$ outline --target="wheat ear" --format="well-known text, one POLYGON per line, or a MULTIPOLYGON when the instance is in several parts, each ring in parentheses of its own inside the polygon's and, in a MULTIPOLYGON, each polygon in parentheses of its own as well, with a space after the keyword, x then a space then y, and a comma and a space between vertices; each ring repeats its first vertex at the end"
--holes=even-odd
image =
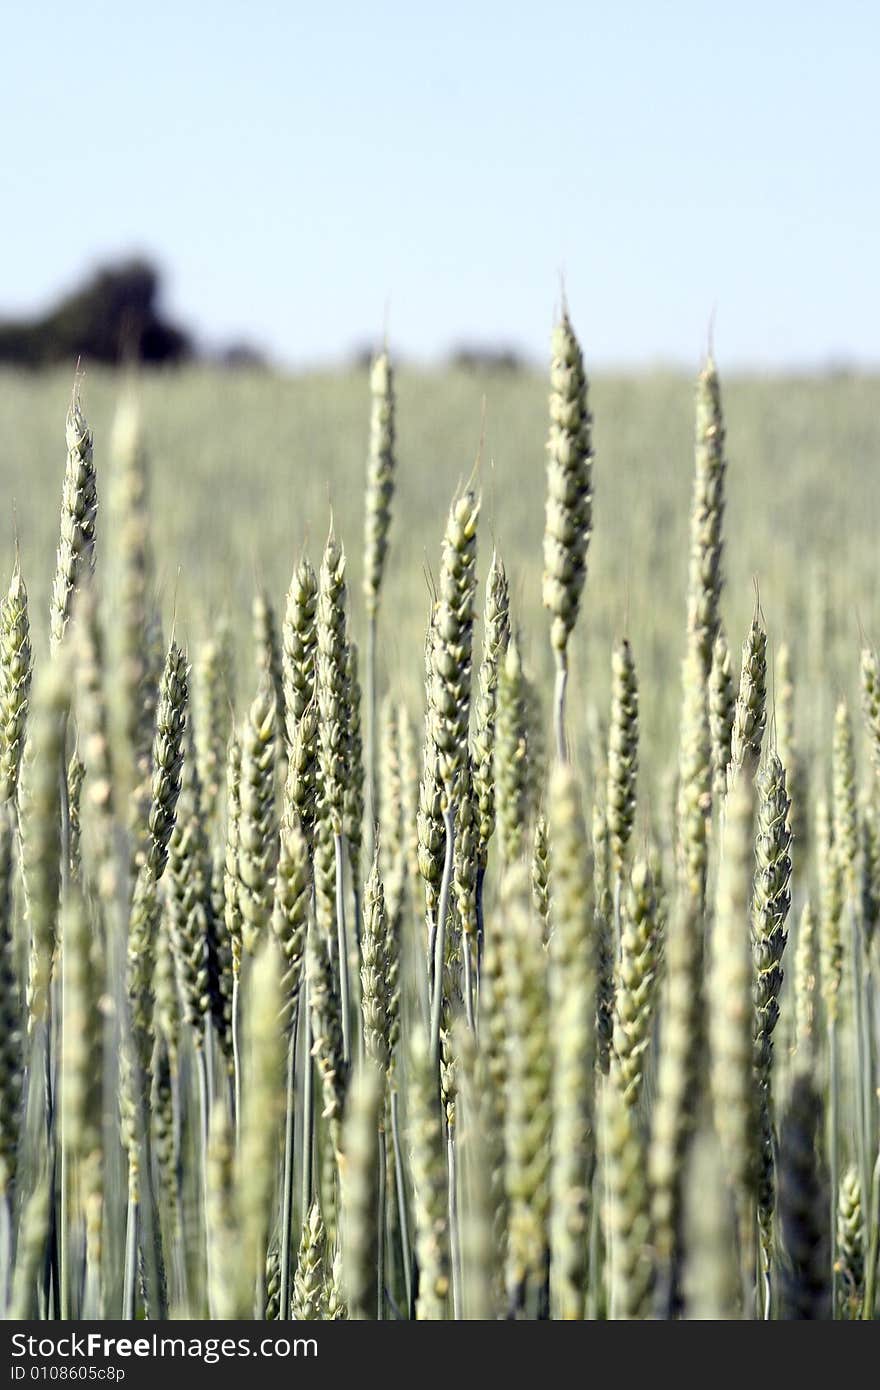
POLYGON ((564 760, 567 755, 565 732, 565 694, 568 672, 568 645, 577 617, 586 576, 587 553, 592 529, 593 495, 592 477, 593 455, 587 381, 581 349, 566 311, 553 333, 550 378, 550 423, 547 447, 547 493, 543 555, 543 601, 551 616, 551 643, 556 659, 557 677, 554 720, 558 756, 564 760))

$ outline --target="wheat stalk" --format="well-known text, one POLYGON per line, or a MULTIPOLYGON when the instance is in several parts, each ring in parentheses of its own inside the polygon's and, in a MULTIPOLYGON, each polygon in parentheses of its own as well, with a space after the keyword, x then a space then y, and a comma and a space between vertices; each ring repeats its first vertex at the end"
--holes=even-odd
POLYGON ((661 919, 654 876, 647 860, 638 859, 633 867, 622 919, 621 950, 615 999, 613 1047, 618 1068, 621 1093, 627 1104, 636 1107, 644 1085, 647 1050, 650 1046, 663 944, 661 919))
POLYGON ((234 674, 229 631, 224 622, 215 637, 201 643, 196 654, 193 673, 193 707, 196 738, 196 767, 201 786, 206 820, 211 827, 216 824, 220 816, 223 799, 227 750, 231 729, 231 704, 234 674))
POLYGON ((713 657, 713 649, 720 623, 719 611, 722 587, 723 523, 725 504, 725 434, 718 374, 713 358, 709 356, 697 380, 696 398, 695 476, 690 525, 690 548, 688 590, 688 639, 697 654, 700 680, 704 688, 709 680, 713 657))
POLYGON ((327 1236, 318 1202, 312 1205, 303 1224, 295 1272, 291 1315, 297 1321, 323 1320, 326 1314, 327 1250, 327 1236))
POLYGON ((759 763, 766 720, 766 633, 756 612, 743 645, 741 673, 735 709, 731 748, 730 778, 734 778, 743 767, 753 777, 759 763))
POLYGON ((558 756, 564 760, 567 755, 565 732, 565 694, 568 672, 568 644, 577 616, 586 576, 587 553, 592 529, 593 494, 592 481, 593 455, 587 381, 581 349, 566 312, 553 332, 550 377, 550 423, 547 447, 547 494, 543 551, 543 601, 551 616, 551 644, 556 658, 557 678, 554 720, 558 756))
POLYGON ((577 780, 567 764, 560 764, 554 772, 549 794, 552 822, 552 868, 554 928, 549 965, 549 1006, 553 1013, 552 1130, 550 1245, 551 1296, 559 1317, 581 1320, 585 1315, 587 1282, 586 1255, 593 1167, 595 1160, 594 1103, 594 1075, 597 1047, 593 1022, 596 993, 596 968, 592 924, 589 850, 577 780))
POLYGON ((629 843, 635 818, 638 768, 638 686, 636 668, 630 643, 625 639, 615 649, 612 656, 612 685, 607 784, 607 813, 610 837, 611 871, 617 901, 627 864, 629 843))
POLYGON ((613 1319, 640 1320, 650 1316, 654 1276, 651 1248, 650 1197, 645 1168, 645 1140, 635 1112, 625 1098, 623 1078, 615 1061, 612 1065, 605 1093, 603 1120, 604 1154, 607 1173, 608 1199, 608 1234, 611 1253, 610 1315, 613 1319))
MULTIPOLYGON (((550 1210, 550 1144, 552 1117, 547 980, 547 960, 539 924, 531 912, 527 878, 522 865, 509 870, 505 886, 506 930, 501 944, 507 1028, 506 1125, 506 1184, 509 1209, 509 1236, 507 1266, 507 1286, 511 1313, 523 1310, 529 1284, 539 1287, 543 1280, 549 1246, 548 1221, 550 1210)), ((578 1201, 578 1188, 570 1194, 571 1201, 578 1201)))
MULTIPOLYGON (((24 1061, 20 1021, 20 1007, 13 932, 14 821, 8 805, 0 808, 0 1199, 8 1205, 9 1239, 11 1243, 11 1206, 15 1180, 20 1139, 21 1119, 20 1109, 24 1083, 24 1061)), ((10 1244, 2 1253, 5 1269, 9 1267, 12 1252, 10 1244)))
POLYGON ((67 458, 62 495, 60 533, 50 604, 50 639, 53 650, 63 640, 71 615, 74 594, 87 575, 94 570, 97 511, 98 507, 96 473, 93 461, 93 437, 82 413, 78 381, 75 386, 66 421, 67 458))
POLYGON ((30 636, 27 592, 22 575, 18 552, 8 591, 0 606, 0 801, 15 801, 26 732, 33 661, 30 636))
POLYGON ((495 785, 493 771, 499 671, 510 638, 510 609, 509 586, 503 562, 494 549, 487 579, 483 623, 483 649, 477 677, 477 692, 474 711, 474 731, 472 743, 473 780, 478 810, 479 850, 479 866, 481 874, 485 872, 489 843, 495 830, 495 785))
POLYGON ((410 1097, 409 1136, 414 1197, 414 1242, 420 1275, 416 1314, 418 1320, 436 1320, 445 1318, 451 1278, 447 1172, 443 1146, 442 1122, 437 1100, 437 1071, 423 1035, 416 1032, 411 1043, 410 1056, 410 1097))
POLYGON ((264 673, 249 709, 241 736, 241 770, 239 796, 237 867, 238 877, 238 906, 242 921, 242 939, 246 952, 255 953, 268 925, 272 910, 275 864, 278 846, 276 798, 277 704, 271 679, 264 673))
POLYGON ((854 1320, 861 1317, 864 1298, 865 1252, 861 1185, 858 1170, 851 1165, 842 1175, 838 1200, 837 1249, 838 1283, 841 1314, 845 1319, 854 1320))
POLYGON ((708 981, 708 1027, 710 1062, 710 1087, 715 1127, 722 1145, 727 1176, 737 1204, 741 1259, 744 1273, 744 1299, 749 1299, 754 1257, 753 1232, 757 1174, 753 1139, 758 1117, 758 1095, 753 1074, 754 1059, 753 970, 748 937, 742 926, 751 899, 753 876, 753 797, 748 777, 742 773, 729 792, 722 856, 719 872, 708 981))
POLYGON ((728 780, 728 770, 731 759, 733 726, 735 717, 735 693, 729 648, 724 630, 720 626, 714 642, 709 680, 709 715, 711 739, 713 777, 712 792, 715 803, 720 805, 726 792, 728 780))
POLYGON ((755 1040, 755 1074, 764 1142, 760 1156, 759 1214, 767 1268, 770 1262, 771 1227, 774 1201, 774 1154, 771 1083, 772 1079, 773 1035, 779 1016, 783 974, 781 962, 787 941, 787 918, 791 903, 789 884, 791 869, 790 849, 792 841, 788 820, 791 803, 787 795, 786 772, 778 755, 771 752, 763 773, 758 780, 758 809, 755 856, 756 862, 752 908, 752 939, 754 963, 755 1040))

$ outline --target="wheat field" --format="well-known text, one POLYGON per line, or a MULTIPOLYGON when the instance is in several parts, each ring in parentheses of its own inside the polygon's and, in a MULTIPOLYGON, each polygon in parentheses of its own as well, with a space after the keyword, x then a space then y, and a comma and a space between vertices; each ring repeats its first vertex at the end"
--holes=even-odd
POLYGON ((567 315, 556 328, 546 372, 395 371, 383 352, 370 370, 295 376, 197 369, 168 373, 0 374, 0 478, 8 504, 0 633, 0 1302, 8 1318, 412 1319, 872 1319, 876 1314, 880 1213, 880 933, 880 682, 875 542, 880 517, 878 385, 872 377, 728 379, 709 358, 693 375, 592 376, 567 315))
MULTIPOLYGON (((331 373, 290 378, 190 369, 178 373, 145 373, 139 387, 149 455, 157 574, 166 619, 178 594, 180 618, 191 641, 204 634, 214 617, 228 610, 244 657, 254 588, 262 583, 280 606, 295 559, 306 542, 317 562, 332 510, 347 548, 354 622, 360 623, 364 476, 369 402, 367 372, 331 373)), ((818 661, 833 687, 852 687, 854 647, 880 620, 873 570, 873 541, 880 518, 878 382, 869 377, 723 381, 729 457, 728 519, 737 544, 728 547, 726 604, 731 638, 745 635, 757 578, 772 640, 798 643, 800 663, 818 661)), ((548 384, 541 374, 402 371, 396 376, 399 467, 393 547, 386 574, 387 610, 396 613, 383 638, 383 660, 389 682, 417 706, 421 696, 419 660, 445 512, 456 485, 470 476, 478 452, 485 401, 485 440, 478 480, 484 498, 480 574, 484 578, 494 537, 511 571, 532 662, 551 666, 540 595, 548 384)), ((693 459, 693 388, 688 377, 660 374, 595 380, 591 388, 596 454, 596 531, 591 545, 589 617, 576 630, 573 661, 584 661, 583 698, 606 709, 612 641, 628 628, 646 688, 647 751, 673 736, 679 713, 678 688, 693 459)), ((10 514, 2 554, 11 571, 15 514, 37 633, 44 629, 57 531, 70 374, 0 374, 0 479, 10 514)), ((105 480, 112 466, 107 447, 121 384, 115 374, 89 368, 84 389, 105 480)))

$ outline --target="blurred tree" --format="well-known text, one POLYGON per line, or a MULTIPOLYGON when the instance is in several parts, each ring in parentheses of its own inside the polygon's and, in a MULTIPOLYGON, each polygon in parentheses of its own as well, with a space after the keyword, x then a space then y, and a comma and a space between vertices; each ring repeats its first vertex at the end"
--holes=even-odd
POLYGON ((454 369, 470 372, 479 372, 483 371, 516 373, 525 369, 527 364, 521 354, 511 347, 474 344, 462 344, 453 348, 449 357, 449 364, 454 369))
POLYGON ((259 348, 247 342, 242 341, 232 343, 221 350, 216 357, 218 365, 233 370, 264 370, 268 364, 266 356, 259 348))
POLYGON ((100 267, 79 290, 66 297, 45 316, 30 320, 0 321, 0 362, 35 368, 82 357, 86 360, 114 365, 128 360, 152 363, 179 363, 193 355, 192 339, 184 330, 164 319, 157 306, 160 287, 159 271, 146 260, 134 259, 116 265, 100 267))

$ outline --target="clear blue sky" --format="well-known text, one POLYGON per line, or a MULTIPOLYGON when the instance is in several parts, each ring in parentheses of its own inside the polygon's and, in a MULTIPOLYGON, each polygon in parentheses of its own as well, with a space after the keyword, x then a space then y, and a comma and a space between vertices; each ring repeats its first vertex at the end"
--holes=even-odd
POLYGON ((831 359, 880 364, 880 177, 880 8, 866 0, 743 0, 730 4, 558 0, 554 3, 308 3, 154 0, 147 3, 43 0, 5 7, 0 118, 2 125, 2 311, 40 307, 98 258, 138 248, 155 255, 167 272, 168 306, 212 343, 243 336, 264 344, 284 363, 327 360, 379 335, 389 299, 391 342, 399 351, 428 359, 458 340, 501 341, 543 357, 563 270, 573 315, 593 364, 695 363, 714 307, 717 353, 725 365, 819 365, 831 359))

